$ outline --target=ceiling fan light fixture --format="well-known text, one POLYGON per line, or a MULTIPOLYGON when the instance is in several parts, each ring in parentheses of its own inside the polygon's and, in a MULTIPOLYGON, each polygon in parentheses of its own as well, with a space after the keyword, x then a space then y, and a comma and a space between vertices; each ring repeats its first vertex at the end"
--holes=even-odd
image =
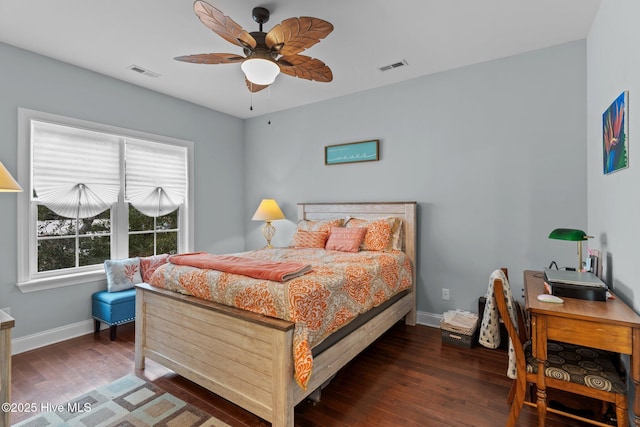
POLYGON ((245 83, 250 92, 258 92, 270 86, 281 72, 286 75, 303 79, 321 82, 330 82, 334 78, 331 69, 322 61, 300 53, 318 43, 333 31, 333 25, 323 19, 312 17, 292 17, 284 20, 265 33, 262 25, 269 20, 269 10, 263 7, 253 8, 253 20, 259 24, 259 31, 249 32, 222 12, 203 0, 196 0, 193 5, 195 13, 204 25, 225 40, 243 49, 243 55, 231 53, 210 53, 186 55, 173 58, 179 61, 198 64, 241 64, 241 68, 245 75, 245 83))
POLYGON ((280 67, 274 62, 268 59, 258 58, 250 58, 241 63, 241 68, 248 81, 257 85, 269 85, 273 83, 280 72, 280 67))

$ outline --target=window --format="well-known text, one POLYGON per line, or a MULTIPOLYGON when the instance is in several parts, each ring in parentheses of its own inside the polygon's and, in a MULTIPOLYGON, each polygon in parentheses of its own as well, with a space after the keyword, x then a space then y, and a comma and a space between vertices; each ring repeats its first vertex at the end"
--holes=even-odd
POLYGON ((192 143, 24 109, 19 110, 19 179, 25 190, 18 198, 18 286, 24 292, 104 279, 103 260, 190 251, 192 239, 191 225, 193 216, 191 183, 193 155, 192 143))
POLYGON ((175 249, 178 245, 178 231, 179 231, 177 210, 171 213, 160 217, 150 217, 143 214, 135 208, 131 206, 129 208, 129 233, 128 244, 129 256, 145 256, 158 254, 175 252, 175 249))
POLYGON ((93 217, 76 219, 58 215, 46 206, 41 204, 37 204, 37 219, 36 223, 37 233, 37 272, 43 272, 90 266, 103 263, 105 259, 109 259, 111 254, 111 210, 109 209, 93 217))

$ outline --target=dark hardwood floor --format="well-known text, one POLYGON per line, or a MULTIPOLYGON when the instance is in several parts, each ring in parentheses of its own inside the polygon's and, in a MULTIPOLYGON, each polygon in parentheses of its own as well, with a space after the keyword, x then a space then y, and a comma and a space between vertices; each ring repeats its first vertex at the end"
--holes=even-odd
MULTIPOLYGON (((511 382, 505 375, 507 364, 507 351, 476 347, 468 349, 442 343, 439 329, 422 326, 409 327, 399 323, 339 372, 323 392, 320 403, 305 401, 296 406, 295 426, 304 427, 357 426, 458 426, 496 427, 505 425, 509 410, 506 399, 511 382)), ((13 356, 12 402, 62 404, 94 388, 111 382, 129 373, 135 373, 180 398, 206 411, 233 427, 266 427, 270 424, 147 359, 145 371, 134 370, 134 326, 130 324, 118 327, 118 339, 111 343, 107 329, 96 336, 92 334, 13 356)), ((547 426, 570 427, 585 426, 580 422, 550 414, 547 418, 547 426)), ((519 426, 537 426, 537 416, 531 408, 525 407, 520 415, 519 426)), ((33 415, 25 413, 12 415, 12 422, 21 421, 33 415)))

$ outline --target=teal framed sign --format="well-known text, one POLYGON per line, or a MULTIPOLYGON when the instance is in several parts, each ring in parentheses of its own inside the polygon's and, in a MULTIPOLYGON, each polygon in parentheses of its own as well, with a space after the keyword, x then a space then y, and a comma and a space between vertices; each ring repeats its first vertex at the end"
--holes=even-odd
POLYGON ((379 140, 368 140, 370 141, 365 141, 325 146, 325 165, 333 165, 337 164, 361 162, 375 161, 379 161, 379 140))

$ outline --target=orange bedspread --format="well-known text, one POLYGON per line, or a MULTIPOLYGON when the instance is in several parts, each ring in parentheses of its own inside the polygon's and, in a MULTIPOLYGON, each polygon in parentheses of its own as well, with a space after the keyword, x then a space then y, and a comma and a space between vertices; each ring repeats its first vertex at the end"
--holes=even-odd
POLYGON ((285 282, 275 282, 224 272, 168 263, 158 268, 150 280, 151 285, 213 301, 257 313, 294 322, 294 345, 293 352, 296 382, 305 390, 312 372, 313 362, 311 349, 330 334, 348 323, 358 315, 380 304, 400 291, 411 287, 411 268, 409 259, 401 251, 383 252, 362 251, 357 253, 350 253, 317 249, 277 249, 273 248, 248 252, 240 255, 251 259, 298 263, 312 266, 313 271, 285 282))

